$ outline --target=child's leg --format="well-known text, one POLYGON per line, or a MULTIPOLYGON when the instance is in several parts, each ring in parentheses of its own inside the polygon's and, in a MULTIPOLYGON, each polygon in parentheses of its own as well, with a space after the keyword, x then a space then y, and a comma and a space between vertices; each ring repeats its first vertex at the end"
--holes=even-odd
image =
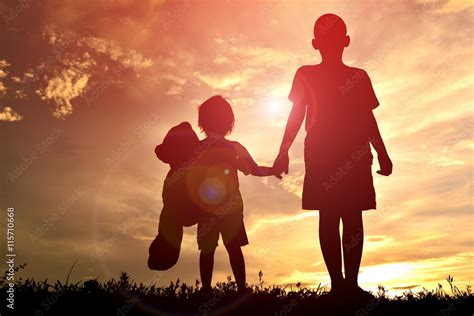
POLYGON ((246 286, 246 278, 245 263, 242 251, 240 246, 232 245, 225 245, 228 253, 231 266, 237 285, 239 290, 244 290, 246 286))
POLYGON ((331 279, 332 289, 338 289, 342 287, 344 279, 342 273, 341 243, 339 231, 340 216, 333 210, 321 210, 319 213, 320 220, 319 225, 319 238, 324 260, 328 270, 331 279))
POLYGON ((216 248, 214 247, 215 248, 201 249, 200 256, 200 273, 201 277, 202 287, 205 290, 210 290, 211 288, 212 275, 213 271, 214 259, 214 255, 216 248))
POLYGON ((343 224, 343 244, 344 262, 345 278, 349 286, 354 287, 358 287, 358 281, 357 281, 363 248, 364 237, 362 215, 362 211, 348 211, 342 216, 343 224))

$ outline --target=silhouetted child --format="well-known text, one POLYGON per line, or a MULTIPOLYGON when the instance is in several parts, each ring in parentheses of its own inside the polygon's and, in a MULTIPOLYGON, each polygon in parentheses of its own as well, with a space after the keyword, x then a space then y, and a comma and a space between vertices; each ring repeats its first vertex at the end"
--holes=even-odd
POLYGON ((380 166, 379 174, 387 176, 392 173, 392 164, 380 135, 376 121, 372 112, 379 104, 368 76, 364 70, 347 66, 341 61, 344 48, 349 46, 350 41, 344 21, 334 14, 325 14, 315 21, 313 47, 320 52, 322 59, 321 64, 302 66, 297 70, 289 97, 293 104, 279 154, 274 165, 275 171, 288 173, 288 151, 306 115, 306 133, 304 156, 305 162, 305 173, 302 202, 303 209, 319 210, 320 223, 319 228, 320 243, 324 259, 331 278, 331 293, 340 293, 344 290, 354 294, 363 293, 357 282, 363 247, 363 234, 362 211, 376 208, 375 194, 371 169, 373 158, 370 149, 371 143, 377 153, 380 166), (344 255, 345 278, 342 273, 341 249, 344 255), (339 225, 341 218, 343 223, 342 244, 339 232, 339 225))
POLYGON ((187 185, 187 178, 189 166, 193 163, 196 157, 196 150, 199 144, 199 139, 188 122, 184 122, 170 129, 165 137, 163 143, 155 147, 155 152, 157 157, 164 162, 170 165, 171 169, 168 173, 164 182, 162 195, 163 201, 163 209, 160 216, 159 227, 157 236, 150 246, 148 264, 149 268, 155 270, 166 270, 172 267, 178 260, 183 234, 183 226, 191 226, 197 223, 198 211, 197 206, 192 202, 187 185))
POLYGON ((238 170, 246 175, 265 176, 273 175, 272 167, 259 167, 252 158, 244 146, 235 141, 231 141, 224 138, 232 131, 234 124, 234 115, 230 104, 222 96, 212 96, 199 107, 199 126, 206 133, 206 138, 201 141, 198 151, 199 156, 195 167, 190 170, 190 187, 194 189, 193 199, 202 211, 198 221, 198 243, 200 251, 200 267, 201 279, 204 292, 210 291, 214 259, 214 253, 218 243, 219 235, 222 235, 223 242, 228 253, 231 266, 239 291, 246 290, 246 281, 245 264, 241 247, 248 244, 246 232, 243 220, 243 205, 239 187, 238 170))

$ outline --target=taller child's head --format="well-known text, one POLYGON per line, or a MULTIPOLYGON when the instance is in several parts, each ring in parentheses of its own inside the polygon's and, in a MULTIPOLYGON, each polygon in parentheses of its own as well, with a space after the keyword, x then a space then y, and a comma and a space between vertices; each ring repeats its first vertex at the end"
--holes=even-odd
POLYGON ((231 106, 228 101, 219 95, 215 95, 207 100, 199 106, 198 113, 198 124, 201 129, 209 136, 210 135, 225 136, 231 133, 234 125, 234 114, 231 106))
POLYGON ((319 50, 323 59, 342 58, 342 53, 345 47, 349 46, 350 38, 347 34, 347 29, 343 20, 337 15, 328 13, 330 14, 325 14, 318 18, 314 26, 314 38, 312 42, 314 49, 319 50))

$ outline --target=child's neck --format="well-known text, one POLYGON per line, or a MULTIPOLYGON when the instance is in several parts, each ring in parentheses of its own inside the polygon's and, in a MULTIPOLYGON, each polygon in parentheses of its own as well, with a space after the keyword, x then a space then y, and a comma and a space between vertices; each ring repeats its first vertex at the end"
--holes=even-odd
POLYGON ((222 139, 225 139, 225 136, 224 135, 214 134, 209 134, 205 136, 207 137, 205 138, 218 140, 222 139))
POLYGON ((344 64, 342 58, 343 57, 337 57, 333 58, 322 58, 321 64, 325 66, 333 67, 338 66, 343 66, 344 64))

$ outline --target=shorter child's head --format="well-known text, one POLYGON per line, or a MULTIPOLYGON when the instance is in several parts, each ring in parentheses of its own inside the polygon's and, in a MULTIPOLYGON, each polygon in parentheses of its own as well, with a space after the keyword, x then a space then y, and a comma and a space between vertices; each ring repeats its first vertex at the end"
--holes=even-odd
POLYGON ((210 98, 200 105, 198 109, 198 124, 201 129, 208 135, 213 135, 224 136, 230 134, 234 126, 234 114, 231 106, 228 101, 219 95, 215 95, 210 98))
POLYGON ((314 27, 314 38, 312 41, 313 46, 316 50, 320 50, 321 54, 329 54, 342 53, 343 49, 349 45, 350 41, 345 23, 340 17, 334 14, 329 13, 323 15, 316 20, 314 27))

